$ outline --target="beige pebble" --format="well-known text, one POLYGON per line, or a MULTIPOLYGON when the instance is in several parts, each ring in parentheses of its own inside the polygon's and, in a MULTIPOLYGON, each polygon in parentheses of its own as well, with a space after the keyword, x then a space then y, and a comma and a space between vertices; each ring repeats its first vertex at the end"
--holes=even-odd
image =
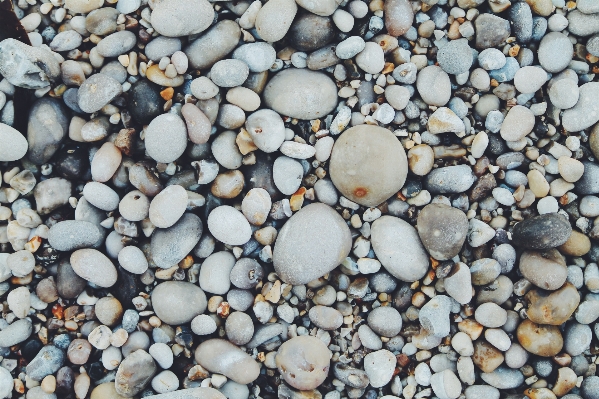
POLYGON ((527 175, 529 183, 529 186, 536 198, 541 198, 546 197, 549 192, 550 187, 549 184, 543 175, 537 170, 530 170, 527 175))
POLYGON ((579 180, 582 176, 584 172, 584 165, 579 161, 575 159, 563 156, 558 159, 558 170, 563 179, 568 182, 573 183, 579 180))
POLYGON ((432 169, 434 162, 434 152, 430 146, 425 144, 421 144, 413 147, 408 151, 408 164, 411 171, 415 174, 419 176, 424 176, 429 173, 432 169))
POLYGON ((41 383, 41 387, 44 392, 48 394, 54 393, 54 392, 56 388, 56 379, 53 375, 49 375, 45 377, 44 378, 41 383))

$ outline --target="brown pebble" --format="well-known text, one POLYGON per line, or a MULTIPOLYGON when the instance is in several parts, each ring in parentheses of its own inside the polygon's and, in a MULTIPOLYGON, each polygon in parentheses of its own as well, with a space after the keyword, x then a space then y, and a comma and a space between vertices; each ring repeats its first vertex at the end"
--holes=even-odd
POLYGON ((67 356, 70 362, 77 365, 82 365, 86 363, 91 353, 92 348, 89 342, 85 339, 76 339, 71 342, 68 348, 67 352, 67 356))
POLYGON ((533 354, 546 357, 557 355, 562 350, 563 344, 563 339, 560 331, 557 326, 543 325, 537 324, 527 319, 520 324, 517 330, 517 336, 518 340, 524 349, 533 354))

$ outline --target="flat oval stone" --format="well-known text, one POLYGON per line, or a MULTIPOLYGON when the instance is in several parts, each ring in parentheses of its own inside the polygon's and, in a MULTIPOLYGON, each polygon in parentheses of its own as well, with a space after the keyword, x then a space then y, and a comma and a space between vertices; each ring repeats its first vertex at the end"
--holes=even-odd
POLYGON ((527 315, 530 320, 539 324, 560 325, 566 322, 572 315, 577 308, 580 302, 580 295, 575 286, 567 281, 561 288, 555 291, 551 292, 539 289, 534 289, 528 292, 525 296, 526 301, 528 302, 527 315))
POLYGON ((168 163, 175 161, 184 153, 187 145, 187 130, 184 121, 178 116, 171 113, 162 114, 155 118, 148 126, 146 130, 145 142, 146 150, 150 156, 157 162, 168 163))
POLYGON ((572 228, 567 220, 562 216, 556 213, 550 213, 526 219, 515 225, 513 231, 513 242, 517 245, 524 248, 539 249, 545 249, 554 248, 565 243, 568 239, 572 231, 572 228))
POLYGON ((594 125, 599 119, 599 106, 595 100, 599 94, 599 82, 589 82, 579 87, 579 97, 578 101, 574 107, 564 111, 562 118, 562 122, 565 129, 571 132, 578 132, 594 125))
POLYGON ((185 212, 188 202, 188 195, 186 189, 179 185, 172 185, 167 187, 152 199, 149 209, 149 217, 152 224, 159 228, 168 228, 177 222, 185 212))
POLYGON ((116 393, 122 396, 129 397, 133 397, 143 390, 149 383, 151 379, 157 371, 157 367, 152 356, 142 349, 138 349, 127 356, 120 364, 116 374, 114 382, 116 393))
POLYGON ((48 242, 53 248, 59 251, 71 251, 77 249, 93 246, 95 244, 103 237, 97 226, 87 221, 71 220, 67 220, 65 221, 59 222, 52 226, 48 233, 48 242))
POLYGON ((252 233, 250 224, 243 214, 236 209, 228 205, 224 205, 216 208, 211 211, 208 217, 207 225, 210 232, 217 240, 229 245, 243 245, 249 241, 252 233))
POLYGON ((99 54, 104 57, 116 57, 129 51, 135 46, 137 39, 134 33, 127 30, 116 32, 109 35, 102 39, 98 44, 96 48, 99 54))
POLYGON ((239 47, 233 52, 232 57, 234 59, 244 61, 248 66, 250 72, 257 73, 266 71, 273 65, 276 59, 276 52, 273 46, 268 43, 262 42, 257 42, 251 43, 244 44, 239 47))
POLYGON ((79 88, 77 94, 78 104, 82 111, 90 114, 98 111, 122 93, 122 86, 117 80, 105 74, 99 73, 87 78, 79 88))
POLYGON ((19 319, 15 321, 11 324, 3 328, 0 332, 0 344, 3 347, 10 347, 18 344, 26 340, 31 335, 33 327, 30 319, 25 318, 23 319, 19 319))
POLYGON ((534 114, 527 108, 520 105, 516 105, 510 109, 501 126, 500 134, 503 139, 507 141, 519 141, 531 132, 534 127, 535 121, 534 114))
POLYGON ((273 262, 276 272, 283 281, 293 285, 305 284, 326 274, 339 265, 348 255, 352 245, 350 232, 345 221, 333 208, 321 203, 313 203, 303 208, 292 216, 280 230, 275 243, 273 253, 273 262))
POLYGON ((174 225, 166 229, 158 229, 152 234, 151 243, 151 252, 154 263, 161 268, 168 268, 177 264, 191 252, 202 236, 203 228, 202 222, 198 216, 190 213, 185 213, 174 225))
POLYGON ((424 184, 428 191, 433 194, 445 194, 462 193, 466 191, 474 184, 476 177, 469 165, 458 165, 454 166, 441 167, 433 170, 425 177, 424 184))
POLYGON ((10 126, 0 122, 0 140, 3 144, 0 148, 0 162, 9 162, 18 160, 24 157, 28 148, 28 143, 24 136, 17 130, 10 126))
POLYGON ((220 339, 210 339, 201 343, 195 350, 195 358, 196 362, 211 372, 222 374, 239 384, 248 384, 256 380, 260 373, 260 366, 253 358, 236 346, 226 340, 220 339))
POLYGON ((336 188, 347 198, 359 204, 367 206, 376 206, 383 202, 399 191, 404 184, 408 169, 407 158, 400 142, 389 130, 371 125, 359 125, 346 130, 337 140, 333 147, 330 160, 330 170, 331 178, 336 188))
POLYGON ((555 248, 543 251, 524 251, 520 257, 519 270, 525 278, 538 287, 548 290, 555 290, 561 287, 567 279, 567 269, 565 260, 561 254, 555 248))
MULTIPOLYGON (((271 0, 262 6, 256 17, 255 23, 255 27, 258 34, 265 42, 276 42, 284 38, 290 27, 297 12, 297 4, 295 0, 271 0)), ((334 2, 334 0, 324 0, 327 2, 334 2)))
POLYGON ((249 115, 246 120, 245 126, 254 144, 261 150, 265 152, 270 153, 278 150, 285 139, 285 126, 283 121, 279 114, 269 109, 261 109, 249 115))
POLYGON ((337 88, 334 82, 324 73, 303 69, 289 68, 277 73, 269 82, 264 89, 263 97, 265 105, 280 114, 300 119, 310 120, 324 117, 332 112, 337 105, 337 88))
POLYGON ((241 36, 241 31, 239 25, 234 21, 228 19, 219 22, 197 39, 185 47, 184 51, 188 58, 189 64, 196 69, 207 69, 223 58, 237 47, 241 36))
POLYGON ((142 79, 133 84, 128 92, 128 109, 134 119, 139 123, 145 125, 149 123, 163 112, 163 107, 165 102, 160 95, 160 87, 145 79, 142 79))
POLYGON ((152 305, 155 313, 163 322, 172 325, 179 325, 190 322, 195 317, 201 314, 206 310, 207 304, 206 296, 203 290, 196 285, 188 282, 180 281, 166 281, 156 286, 151 294, 152 305))
POLYGON ((43 164, 49 161, 52 156, 56 153, 67 134, 69 124, 69 120, 64 105, 56 99, 45 97, 35 102, 29 113, 27 129, 27 140, 29 145, 28 158, 37 165, 43 164))
POLYGON ((547 72, 556 73, 565 69, 572 60, 574 51, 572 43, 567 36, 559 32, 551 32, 544 36, 539 45, 538 53, 539 63, 547 72))
MULTIPOLYGON (((214 388, 204 387, 199 387, 195 388, 189 388, 152 396, 153 399, 226 399, 227 397, 234 398, 234 396, 226 396, 222 393, 214 388)), ((93 394, 97 388, 92 391, 92 397, 89 399, 108 399, 106 396, 102 396, 94 397, 93 394)), ((99 387, 111 383, 108 383, 97 386, 99 387)), ((121 398, 114 398, 110 397, 109 399, 119 399, 121 398)), ((228 382, 225 386, 230 383, 228 382)), ((221 389, 225 388, 223 386, 221 389)))
POLYGON ((209 140, 212 126, 208 118, 198 107, 193 104, 188 103, 183 105, 181 112, 186 124, 189 139, 195 144, 204 144, 209 140))
POLYGON ((466 239, 468 231, 468 220, 465 213, 458 209, 444 204, 429 204, 422 209, 418 216, 417 223, 417 230, 422 243, 432 257, 438 260, 447 260, 452 258, 457 255, 466 239))
POLYGON ((443 69, 437 66, 427 66, 418 73, 416 83, 416 87, 424 102, 430 105, 443 106, 448 102, 451 96, 451 83, 448 75, 443 69))
POLYGON ((72 253, 70 257, 70 263, 75 273, 82 278, 94 284, 104 288, 112 287, 116 282, 118 276, 116 269, 108 257, 99 251, 94 249, 79 249, 72 253))
POLYGON ((312 13, 321 16, 329 16, 334 13, 338 6, 338 2, 335 0, 322 0, 317 2, 306 0, 301 0, 297 1, 298 5, 312 13))
POLYGON ((417 232, 415 228, 408 223, 399 218, 391 216, 383 216, 372 222, 371 233, 371 241, 372 247, 378 259, 388 272, 397 278, 403 281, 412 282, 418 280, 424 276, 428 270, 429 260, 428 255, 423 247, 417 232))
POLYGON ((155 4, 151 16, 151 23, 153 28, 159 33, 164 36, 173 37, 186 36, 196 34, 205 30, 210 26, 214 19, 214 11, 211 4, 206 0, 190 0, 183 2, 176 0, 164 0, 155 4))
POLYGON ((384 2, 385 26, 389 34, 393 36, 403 36, 412 26, 414 14, 411 4, 408 0, 388 0, 384 2))
POLYGON ((299 51, 313 51, 321 48, 328 44, 333 40, 335 32, 331 18, 320 16, 310 13, 307 13, 296 16, 287 35, 287 39, 290 42, 291 46, 299 51))
POLYGON ((528 319, 525 319, 519 326, 517 330, 517 338, 522 347, 529 352, 539 356, 548 357, 557 355, 563 349, 563 338, 559 329, 557 326, 547 325, 540 325, 535 323, 528 319))
POLYGON ((296 336, 283 343, 279 348, 275 357, 275 362, 281 375, 286 382, 293 387, 300 390, 309 390, 314 389, 321 385, 328 375, 330 364, 331 352, 323 342, 318 338, 310 336, 296 336))

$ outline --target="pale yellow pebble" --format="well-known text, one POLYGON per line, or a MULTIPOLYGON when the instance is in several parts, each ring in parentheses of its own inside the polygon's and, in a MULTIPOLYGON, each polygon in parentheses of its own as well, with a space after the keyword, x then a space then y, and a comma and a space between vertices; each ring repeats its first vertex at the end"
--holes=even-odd
POLYGON ((53 375, 49 375, 45 377, 44 378, 41 383, 41 387, 44 392, 48 394, 54 393, 54 392, 56 388, 56 379, 53 375))
POLYGON ((584 164, 578 160, 564 156, 563 156, 558 159, 558 169, 559 173, 564 180, 568 182, 573 183, 579 180, 582 176, 584 172, 584 164))
POLYGON ((542 198, 546 196, 549 192, 550 187, 548 182, 542 174, 542 173, 537 170, 530 170, 527 175, 529 183, 529 186, 536 198, 542 198))

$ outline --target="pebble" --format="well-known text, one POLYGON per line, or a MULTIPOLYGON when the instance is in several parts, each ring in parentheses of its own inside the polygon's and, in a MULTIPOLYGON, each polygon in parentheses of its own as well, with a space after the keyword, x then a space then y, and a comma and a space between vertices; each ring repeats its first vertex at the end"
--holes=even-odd
POLYGON ((27 132, 27 141, 29 146, 28 157, 33 163, 40 165, 49 161, 59 148, 66 135, 68 128, 68 120, 65 109, 57 100, 49 98, 43 98, 36 101, 31 108, 28 119, 27 132), (54 123, 47 123, 47 120, 52 120, 54 123))
POLYGON ((451 86, 449 77, 445 71, 441 68, 436 66, 427 66, 419 72, 417 76, 416 87, 424 102, 430 105, 441 106, 446 105, 451 96, 451 86))
POLYGON ((527 219, 519 223, 514 226, 513 235, 513 240, 517 245, 525 248, 538 249, 547 249, 556 247, 566 242, 572 230, 567 221, 561 216, 555 213, 551 213, 527 219))
POLYGON ((460 137, 465 134, 465 127, 464 123, 451 109, 444 107, 440 107, 430 116, 427 125, 429 133, 433 134, 437 134, 451 132, 455 133, 460 137))
POLYGON ((249 74, 249 67, 245 62, 235 59, 229 59, 227 60, 222 60, 215 63, 210 70, 210 79, 219 87, 233 87, 240 86, 247 78, 249 74))
POLYGON ((87 113, 93 113, 98 111, 113 100, 122 93, 122 87, 120 83, 113 78, 100 72, 89 77, 82 83, 77 92, 77 99, 80 109, 87 113))
POLYGON ((436 260, 445 260, 450 259, 457 255, 465 241, 468 230, 468 222, 465 214, 461 211, 443 204, 429 204, 423 208, 418 217, 417 228, 420 239, 427 250, 436 260))
POLYGON ((243 351, 236 346, 225 340, 219 339, 210 339, 201 343, 195 350, 195 359, 201 366, 214 373, 219 373, 240 384, 247 384, 254 381, 258 376, 260 371, 260 367, 258 363, 243 351))
POLYGON ((250 72, 255 73, 263 72, 271 68, 271 66, 276 62, 276 51, 271 44, 263 42, 258 42, 254 43, 248 43, 238 47, 233 53, 231 58, 242 61, 248 65, 250 72))
POLYGON ((217 23, 205 33, 189 44, 183 51, 187 55, 189 63, 193 68, 200 69, 207 69, 233 51, 238 44, 241 34, 240 26, 232 20, 224 20, 217 23))
POLYGON ((402 188, 407 175, 407 158, 399 141, 386 129, 371 126, 361 125, 346 130, 336 141, 331 154, 330 167, 331 178, 336 188, 347 198, 359 204, 367 206, 376 206, 387 199, 402 188), (385 175, 377 174, 381 170, 385 170, 385 175), (376 136, 378 140, 371 140, 376 136))
POLYGON ((53 248, 59 251, 71 251, 92 246, 96 244, 102 237, 102 235, 97 226, 89 222, 81 220, 66 220, 55 224, 50 229, 48 233, 48 241, 53 248))
POLYGON ((469 47, 467 39, 459 39, 457 40, 453 40, 441 48, 437 54, 437 59, 441 68, 447 73, 450 74, 459 75, 463 73, 468 72, 473 63, 472 49, 469 47))
POLYGON ((462 387, 460 382, 456 375, 450 370, 446 370, 433 374, 430 379, 431 386, 435 395, 441 399, 455 399, 460 395, 462 387))
POLYGON ((396 336, 400 332, 402 325, 402 321, 400 313, 392 307, 383 306, 372 310, 369 314, 367 320, 370 328, 379 335, 390 338, 396 336))
POLYGON ((599 112, 596 105, 592 100, 597 94, 599 90, 599 84, 596 82, 590 82, 580 86, 578 101, 575 106, 565 111, 563 115, 562 122, 565 129, 572 132, 577 132, 587 128, 599 121, 599 112))
POLYGON ((152 357, 144 349, 138 349, 125 357, 119 366, 115 378, 115 385, 116 393, 122 396, 130 397, 135 395, 142 391, 150 382, 152 376, 156 373, 157 369, 156 365, 152 357))
POLYGON ((384 57, 384 53, 380 45, 376 43, 372 42, 366 42, 363 50, 356 55, 355 60, 356 63, 364 72, 374 74, 381 72, 383 70, 385 62, 384 57))
POLYGON ((214 11, 211 4, 206 0, 192 0, 182 5, 175 0, 165 0, 155 5, 151 14, 151 23, 153 28, 163 36, 174 37, 186 36, 199 33, 207 29, 213 21, 214 17, 214 11))
POLYGON ((397 361, 393 353, 385 349, 381 349, 367 354, 364 359, 364 369, 368 377, 372 387, 377 388, 384 386, 391 381, 396 364, 397 361))
POLYGON ((525 320, 518 326, 517 335, 518 340, 524 349, 533 354, 540 356, 554 356, 562 350, 563 346, 563 339, 559 329, 555 326, 536 324, 529 320, 525 320))
POLYGON ((245 126, 254 144, 261 150, 268 153, 278 150, 285 139, 285 127, 282 118, 274 111, 266 109, 262 109, 253 113, 246 118, 245 126))
POLYGON ((541 252, 531 251, 526 251, 521 255, 519 267, 522 274, 532 283, 543 289, 550 290, 555 290, 562 286, 567 277, 567 270, 565 261, 562 255, 556 249, 552 249, 541 252))
POLYGON ((301 184, 303 173, 303 168, 300 162, 286 156, 279 156, 275 161, 273 165, 272 178, 277 189, 282 193, 286 195, 291 195, 297 191, 301 184))
POLYGON ((102 39, 97 45, 96 49, 99 55, 107 58, 112 57, 116 57, 129 51, 136 45, 136 37, 134 33, 124 30, 125 31, 116 32, 109 35, 102 39))
POLYGON ((392 0, 384 3, 385 26, 389 34, 393 36, 400 36, 406 33, 412 25, 414 18, 414 14, 410 3, 406 0, 392 0))
POLYGON ((28 148, 28 142, 17 130, 3 123, 0 123, 0 141, 5 144, 0 149, 0 162, 8 162, 18 160, 24 157, 28 148))
POLYGON ((252 231, 248 221, 241 212, 230 206, 223 205, 214 209, 209 215, 207 223, 208 229, 213 236, 218 240, 229 245, 244 245, 251 237, 252 231))
POLYGON ((158 229, 152 234, 150 247, 153 261, 156 265, 162 268, 168 268, 178 263, 189 254, 196 245, 202 236, 203 226, 200 218, 193 214, 189 213, 185 213, 177 223, 166 229, 158 229))
POLYGON ((70 257, 70 263, 75 273, 82 278, 98 286, 106 288, 112 287, 116 283, 117 277, 117 272, 114 266, 108 257, 107 257, 98 250, 88 248, 86 249, 79 249, 73 252, 70 257))
POLYGON ((425 186, 428 191, 434 194, 442 194, 459 193, 467 191, 474 183, 475 177, 470 168, 466 165, 459 165, 457 166, 448 166, 435 169, 428 174, 425 179, 425 186))
POLYGON ((579 88, 576 82, 570 79, 560 79, 552 84, 549 90, 549 96, 553 105, 561 109, 569 109, 575 106, 578 101, 580 93, 579 88))
POLYGON ((297 12, 298 7, 296 2, 291 0, 274 0, 269 4, 263 5, 256 16, 255 25, 258 34, 265 42, 276 42, 280 40, 286 35, 297 12))
POLYGON ((507 312, 501 307, 494 303, 489 302, 480 305, 475 312, 475 318, 477 322, 486 327, 491 328, 495 328, 502 327, 506 323, 507 317, 507 312))
POLYGON ((32 47, 13 38, 9 38, 0 42, 0 52, 4 55, 0 64, 0 72, 12 85, 29 89, 38 89, 46 87, 60 75, 60 66, 58 61, 50 50, 40 47, 32 47))
POLYGON ((500 131, 501 137, 507 141, 516 141, 520 140, 529 134, 533 129, 535 121, 535 117, 529 109, 520 105, 516 105, 510 109, 503 122, 500 131))
POLYGON ((352 245, 349 229, 341 217, 329 206, 315 203, 304 207, 290 218, 278 233, 273 252, 273 262, 276 272, 283 281, 295 285, 304 284, 320 277, 329 272, 341 263, 349 253, 352 245))
POLYGON ((32 324, 29 319, 23 318, 15 321, 11 324, 3 328, 0 332, 0 344, 3 347, 8 347, 16 345, 26 340, 31 335, 32 331, 32 324))
POLYGON ((158 162, 169 163, 179 158, 183 153, 187 145, 187 131, 184 121, 178 116, 169 113, 160 115, 154 119, 148 126, 146 130, 145 141, 145 145, 148 155, 158 162))

